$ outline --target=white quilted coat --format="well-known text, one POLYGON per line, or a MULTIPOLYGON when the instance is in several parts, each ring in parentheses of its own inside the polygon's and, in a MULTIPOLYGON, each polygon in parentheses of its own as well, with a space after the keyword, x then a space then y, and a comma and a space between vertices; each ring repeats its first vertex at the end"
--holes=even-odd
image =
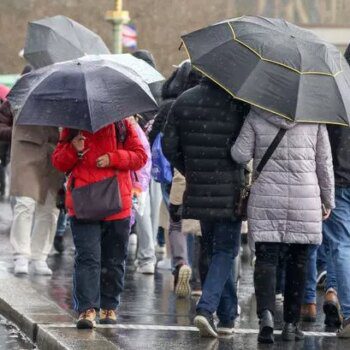
POLYGON ((331 150, 327 130, 324 125, 316 124, 295 124, 273 114, 253 107, 246 120, 238 138, 231 150, 232 158, 239 163, 247 163, 253 158, 255 169, 281 127, 287 129, 286 134, 254 184, 252 188, 248 206, 248 219, 251 238, 256 242, 277 242, 307 244, 320 244, 322 240, 322 203, 328 208, 334 208, 334 179, 331 150))

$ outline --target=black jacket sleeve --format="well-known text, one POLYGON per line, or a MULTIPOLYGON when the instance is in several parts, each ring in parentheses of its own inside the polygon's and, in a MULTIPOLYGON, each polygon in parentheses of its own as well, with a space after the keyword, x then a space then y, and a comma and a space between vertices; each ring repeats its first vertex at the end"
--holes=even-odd
POLYGON ((180 140, 179 121, 176 115, 176 103, 174 103, 169 113, 165 125, 164 130, 164 135, 162 139, 162 149, 165 156, 175 169, 176 168, 181 174, 185 174, 184 158, 183 154, 180 140))
POLYGON ((166 101, 161 105, 153 123, 152 128, 152 129, 149 134, 149 139, 151 146, 151 148, 158 134, 163 131, 166 122, 167 116, 171 107, 172 103, 173 105, 173 100, 169 101, 166 101))

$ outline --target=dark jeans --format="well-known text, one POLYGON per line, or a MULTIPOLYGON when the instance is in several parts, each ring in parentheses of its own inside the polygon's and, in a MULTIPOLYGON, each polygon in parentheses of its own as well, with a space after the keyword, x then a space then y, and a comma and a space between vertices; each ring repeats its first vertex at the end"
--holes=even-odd
POLYGON ((76 218, 71 218, 71 227, 76 251, 75 258, 73 286, 74 290, 73 297, 74 307, 79 313, 91 308, 100 309, 116 309, 119 304, 119 297, 123 289, 124 283, 125 261, 126 260, 130 226, 130 219, 102 222, 90 222, 77 220, 76 218))
POLYGON ((285 266, 284 313, 284 321, 290 323, 299 322, 301 306, 303 300, 306 272, 306 267, 309 245, 259 242, 255 243, 256 251, 256 262, 254 276, 255 291, 257 302, 257 312, 259 317, 264 310, 270 310, 274 315, 275 311, 276 270, 277 266, 282 253, 285 260, 285 266))
POLYGON ((236 285, 234 281, 233 270, 234 259, 239 253, 241 237, 240 238, 241 222, 228 221, 210 222, 201 221, 202 237, 202 249, 209 258, 209 264, 202 291, 202 295, 197 306, 197 310, 204 310, 212 314, 216 311, 220 321, 224 323, 232 322, 237 316, 237 307, 238 303, 237 296, 236 285))
POLYGON ((281 253, 279 257, 278 263, 276 271, 276 280, 277 278, 276 285, 276 294, 284 294, 285 284, 285 260, 283 255, 281 251, 281 253))

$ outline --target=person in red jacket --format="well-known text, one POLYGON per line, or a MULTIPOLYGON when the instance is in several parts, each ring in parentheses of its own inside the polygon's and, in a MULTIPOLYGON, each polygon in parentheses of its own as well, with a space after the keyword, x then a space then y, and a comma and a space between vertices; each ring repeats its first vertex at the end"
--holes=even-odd
POLYGON ((132 204, 132 198, 131 194, 132 186, 130 172, 141 168, 147 162, 147 156, 135 130, 129 121, 125 120, 118 123, 107 126, 93 134, 83 131, 78 132, 73 130, 63 129, 59 142, 52 156, 52 163, 60 172, 69 173, 67 185, 66 206, 70 217, 74 243, 76 250, 74 270, 74 307, 79 313, 79 319, 77 325, 78 329, 91 328, 95 327, 96 310, 100 310, 100 323, 107 324, 116 324, 116 309, 119 304, 119 297, 123 289, 125 262, 127 251, 130 227, 130 219, 132 204), (115 176, 119 185, 122 207, 121 211, 107 217, 103 221, 78 220, 75 214, 71 190, 73 177, 75 188, 91 184, 115 176))

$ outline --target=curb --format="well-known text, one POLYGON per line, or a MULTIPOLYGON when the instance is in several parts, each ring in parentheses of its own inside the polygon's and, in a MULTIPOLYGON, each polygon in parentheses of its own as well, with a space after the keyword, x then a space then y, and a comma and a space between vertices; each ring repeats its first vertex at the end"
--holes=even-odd
POLYGON ((119 348, 95 330, 83 332, 79 331, 73 326, 74 320, 72 316, 52 301, 38 293, 26 279, 15 277, 7 272, 5 275, 1 274, 0 279, 0 313, 11 322, 17 326, 40 350, 84 350, 88 349, 103 350, 114 350, 119 348), (59 325, 59 327, 54 326, 59 325))

